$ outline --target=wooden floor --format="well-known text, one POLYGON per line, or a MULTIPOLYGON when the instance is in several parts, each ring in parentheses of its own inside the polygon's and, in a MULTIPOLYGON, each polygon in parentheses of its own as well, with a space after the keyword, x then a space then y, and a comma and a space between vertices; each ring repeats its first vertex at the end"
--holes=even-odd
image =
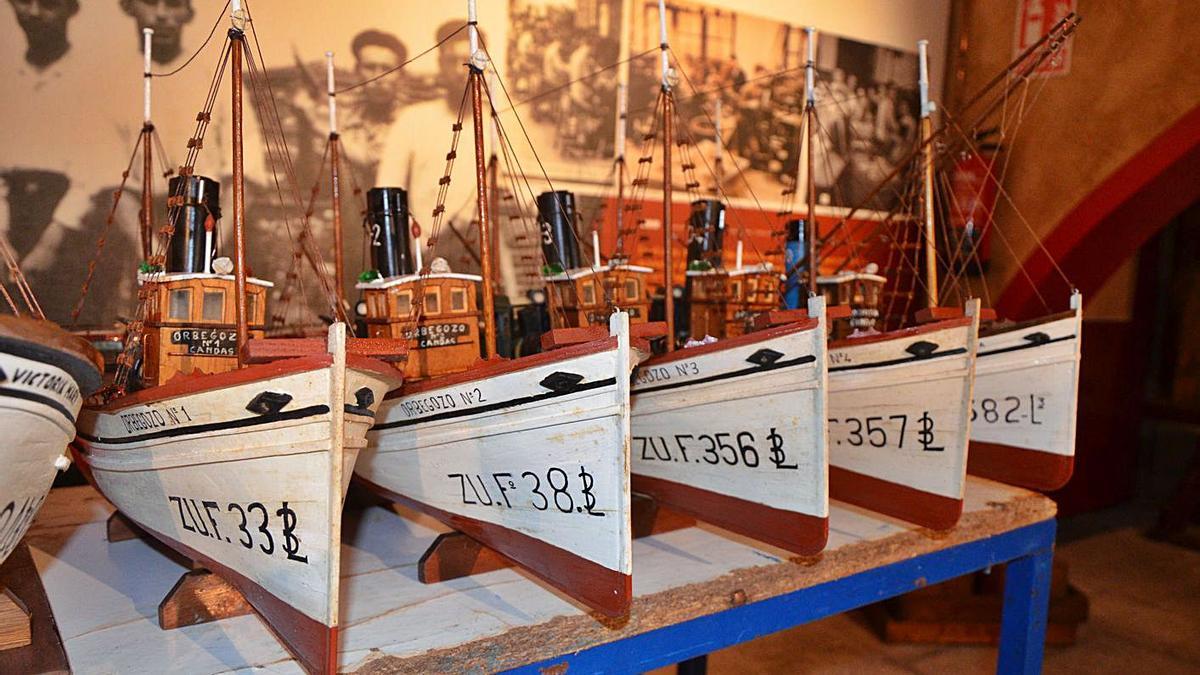
MULTIPOLYGON (((634 542, 634 608, 628 621, 606 625, 555 591, 511 569, 433 585, 419 583, 414 563, 442 528, 428 519, 375 507, 347 514, 343 559, 341 668, 350 672, 490 671, 527 663, 794 590, 1053 517, 1054 504, 1040 495, 973 478, 968 484, 966 512, 958 529, 938 535, 836 503, 832 509, 830 545, 818 560, 790 561, 784 552, 703 525, 634 542)), ((273 673, 301 672, 254 615, 170 631, 160 631, 155 620, 157 604, 186 569, 139 540, 108 544, 103 525, 112 507, 88 488, 54 490, 26 539, 52 605, 71 666, 78 673, 216 673, 263 666, 273 673)))

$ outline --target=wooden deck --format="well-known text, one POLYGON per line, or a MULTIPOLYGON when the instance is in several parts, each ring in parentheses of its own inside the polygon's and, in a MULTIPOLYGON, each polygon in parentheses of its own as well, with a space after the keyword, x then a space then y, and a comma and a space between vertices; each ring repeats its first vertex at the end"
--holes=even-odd
MULTIPOLYGON (((934 533, 835 502, 831 506, 829 547, 814 559, 789 559, 784 552, 704 525, 637 540, 634 545, 634 605, 629 619, 622 622, 601 621, 555 591, 512 569, 431 585, 418 582, 415 563, 442 528, 428 518, 378 507, 348 512, 344 529, 341 669, 357 673, 428 672, 487 672, 523 665, 855 574, 872 568, 989 537, 1055 517, 1055 503, 1040 495, 971 477, 968 482, 965 513, 958 527, 946 533, 934 533)), ((156 606, 186 568, 139 539, 110 544, 105 539, 105 521, 113 507, 88 487, 53 490, 26 539, 49 598, 72 669, 78 673, 220 673, 259 666, 274 674, 302 672, 254 615, 168 631, 157 628, 156 606)))

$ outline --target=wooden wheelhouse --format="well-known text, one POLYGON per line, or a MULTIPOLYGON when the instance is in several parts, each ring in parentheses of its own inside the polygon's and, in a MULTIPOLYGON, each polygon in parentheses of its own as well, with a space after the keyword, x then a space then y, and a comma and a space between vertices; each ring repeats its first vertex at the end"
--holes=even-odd
POLYGON ((406 379, 418 379, 467 370, 480 359, 480 328, 481 314, 478 304, 478 285, 482 280, 481 276, 446 272, 433 272, 423 277, 415 274, 384 278, 356 284, 366 306, 367 336, 404 339, 408 342, 409 356, 404 368, 406 379))
MULTIPOLYGON (((212 374, 231 371, 238 368, 235 276, 210 273, 151 273, 139 275, 139 282, 148 298, 144 335, 142 379, 143 386, 153 386, 167 382, 177 375, 212 374)), ((250 339, 265 337, 266 293, 273 283, 248 277, 246 289, 250 339)))
POLYGON ((831 276, 818 276, 817 285, 829 306, 846 306, 850 308, 849 316, 842 317, 831 317, 830 328, 832 338, 839 339, 858 332, 869 332, 877 329, 877 323, 880 315, 879 304, 881 293, 887 278, 873 272, 870 265, 867 271, 857 272, 844 272, 831 276))
POLYGON ((687 270, 690 307, 690 334, 695 340, 707 336, 722 338, 734 337, 746 333, 749 323, 756 315, 777 308, 780 276, 769 263, 730 270, 687 270))
POLYGON ((606 325, 613 310, 627 311, 631 323, 644 323, 648 321, 651 304, 649 289, 650 275, 654 273, 651 268, 627 264, 610 264, 605 266, 574 268, 558 274, 544 277, 553 328, 570 328, 606 325))

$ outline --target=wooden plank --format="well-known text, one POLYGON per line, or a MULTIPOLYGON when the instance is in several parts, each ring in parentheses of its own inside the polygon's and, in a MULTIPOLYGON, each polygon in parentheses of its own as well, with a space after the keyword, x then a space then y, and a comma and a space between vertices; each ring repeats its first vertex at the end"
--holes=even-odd
MULTIPOLYGON (((971 477, 968 482, 964 513, 957 528, 940 535, 842 503, 830 506, 830 544, 818 561, 793 562, 786 552, 703 525, 651 536, 634 542, 634 603, 627 622, 605 622, 528 574, 509 569, 438 584, 420 584, 416 565, 422 554, 445 528, 428 517, 406 510, 374 508, 347 514, 343 543, 341 669, 348 672, 492 671, 545 659, 668 626, 743 603, 755 602, 952 546, 980 540, 1053 517, 1054 503, 1038 494, 971 477)), ((267 666, 287 672, 299 672, 257 616, 244 616, 167 632, 157 628, 157 603, 187 569, 139 540, 109 545, 104 539, 104 519, 112 510, 87 487, 53 490, 30 535, 45 548, 32 551, 56 612, 72 666, 79 672, 157 673, 155 664, 175 663, 183 673, 210 673, 267 666)))
POLYGON ((51 607, 27 546, 22 543, 13 551, 0 569, 0 669, 0 673, 38 673, 56 671, 64 672, 69 670, 67 658, 51 607))

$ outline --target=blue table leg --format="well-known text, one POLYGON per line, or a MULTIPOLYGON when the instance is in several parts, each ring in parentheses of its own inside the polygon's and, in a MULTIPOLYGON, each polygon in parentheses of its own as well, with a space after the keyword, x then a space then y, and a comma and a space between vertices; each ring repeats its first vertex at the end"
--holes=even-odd
POLYGON ((1047 547, 1007 563, 997 671, 1003 675, 1017 674, 1028 675, 1041 673, 1048 614, 1053 548, 1047 547))
POLYGON ((676 667, 677 675, 706 675, 707 671, 707 655, 701 655, 678 663, 676 667))

